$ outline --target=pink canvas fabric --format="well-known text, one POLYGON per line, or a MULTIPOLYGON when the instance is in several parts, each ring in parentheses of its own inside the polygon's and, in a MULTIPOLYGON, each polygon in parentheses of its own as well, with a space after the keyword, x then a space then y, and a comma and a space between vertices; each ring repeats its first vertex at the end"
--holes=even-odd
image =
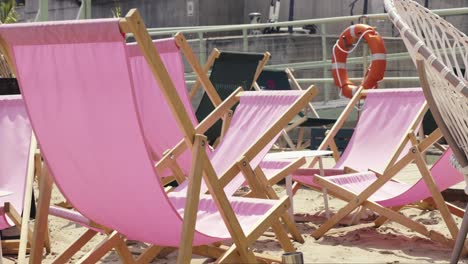
POLYGON ((13 226, 14 224, 4 213, 3 205, 7 202, 11 203, 16 210, 21 213, 23 209, 27 175, 29 153, 31 141, 32 131, 23 101, 20 95, 10 95, 6 96, 0 96, 0 144, 1 148, 0 155, 0 191, 5 192, 11 192, 11 194, 0 197, 0 230, 13 226))
MULTIPOLYGON (((178 246, 180 242, 184 199, 167 196, 155 171, 138 113, 125 42, 119 30, 119 19, 95 21, 74 21, 5 25, 0 28, 0 35, 11 47, 19 81, 30 119, 36 133, 45 160, 57 186, 76 209, 87 218, 117 231, 129 238, 164 246, 178 246), (35 32, 30 37, 23 32, 35 32)), ((198 245, 213 243, 230 237, 210 199, 203 197, 199 207, 197 226, 193 244, 198 245), (199 230, 208 225, 210 230, 199 230)), ((245 231, 250 230, 255 217, 259 220, 272 208, 276 201, 233 198, 232 203, 245 231)))
MULTIPOLYGON (((407 134, 411 124, 415 119, 425 103, 425 98, 421 88, 401 88, 399 89, 392 89, 372 90, 368 92, 362 112, 352 137, 345 150, 331 171, 326 170, 325 175, 337 175, 342 174, 342 170, 346 166, 359 171, 365 171, 370 168, 379 172, 383 172, 397 149, 402 139, 407 134)), ((313 175, 318 171, 314 169, 301 169, 294 174, 293 179, 300 182, 310 185, 317 186, 313 181, 313 175)), ((409 144, 402 154, 406 154, 409 149, 409 144)))
MULTIPOLYGON (((256 143, 261 136, 282 116, 286 113, 292 103, 296 101, 305 92, 301 91, 253 91, 244 93, 236 110, 233 117, 228 131, 222 141, 210 156, 210 158, 217 173, 221 175, 245 153, 246 149, 256 143)), ((253 169, 259 166, 264 157, 276 141, 280 134, 279 133, 249 162, 253 169)), ((240 173, 224 189, 227 195, 232 195, 245 181, 244 176, 240 173)), ((285 163, 278 161, 277 166, 285 163)))
MULTIPOLYGON (((390 181, 384 184, 377 192, 372 195, 369 199, 386 207, 400 206, 422 200, 432 196, 425 182, 422 178, 413 184, 408 184, 394 181, 390 181)), ((432 177, 434 179, 439 190, 442 191, 464 180, 463 175, 451 165, 449 160, 452 155, 451 149, 448 149, 434 165, 430 169, 432 177)), ((362 172, 353 174, 327 177, 327 179, 353 192, 358 194, 360 193, 377 179, 376 175, 371 172, 362 172)))
MULTIPOLYGON (((136 43, 127 44, 128 56, 129 54, 133 82, 135 86, 136 98, 138 101, 138 108, 146 138, 148 144, 151 148, 154 160, 158 160, 163 156, 165 151, 173 148, 184 137, 162 93, 159 85, 155 80, 146 60, 142 55, 140 50, 136 43)), ((194 125, 198 124, 195 114, 188 96, 184 73, 184 66, 180 52, 173 38, 153 41, 172 80, 180 98, 191 120, 194 125)), ((190 151, 186 151, 176 159, 184 174, 188 175, 191 163, 191 155, 190 151)), ((167 169, 160 175, 164 177, 171 175, 171 171, 167 169)))
MULTIPOLYGON (((213 153, 207 148, 215 170, 220 175, 225 172, 258 138, 268 128, 281 116, 285 113, 289 106, 303 93, 298 91, 283 91, 279 92, 249 92, 244 94, 233 116, 229 130, 222 142, 213 153)), ((161 157, 165 151, 175 146, 182 138, 182 134, 168 106, 162 93, 137 45, 134 43, 127 46, 129 55, 133 81, 136 88, 136 96, 143 127, 147 141, 150 146, 155 157, 161 157)), ((194 126, 199 125, 188 96, 184 75, 184 67, 181 55, 174 38, 158 40, 153 42, 161 57, 194 126)), ((250 164, 254 169, 258 166, 265 168, 266 176, 270 177, 282 167, 289 163, 278 161, 270 161, 264 165, 261 161, 277 139, 276 136, 256 157, 250 164), (278 170, 269 170, 273 166, 278 170)), ((188 175, 191 162, 191 155, 189 151, 185 151, 177 160, 179 165, 185 174, 188 175)), ((231 195, 246 181, 240 173, 225 189, 226 194, 231 195)), ((187 183, 183 183, 176 191, 186 192, 187 183)), ((167 176, 172 173, 167 169, 162 176, 167 176)), ((207 187, 203 185, 202 192, 207 191, 207 187)))

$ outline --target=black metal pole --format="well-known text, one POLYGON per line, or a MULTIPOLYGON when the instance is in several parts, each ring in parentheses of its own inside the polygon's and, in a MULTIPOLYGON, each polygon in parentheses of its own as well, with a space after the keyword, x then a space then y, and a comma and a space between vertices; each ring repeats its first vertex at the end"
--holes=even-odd
MULTIPOLYGON (((293 21, 294 19, 294 0, 290 0, 289 11, 289 17, 288 21, 293 21)), ((291 33, 293 32, 293 26, 288 26, 288 32, 291 33)))
POLYGON ((368 13, 368 0, 364 0, 363 13, 363 15, 367 15, 368 13))

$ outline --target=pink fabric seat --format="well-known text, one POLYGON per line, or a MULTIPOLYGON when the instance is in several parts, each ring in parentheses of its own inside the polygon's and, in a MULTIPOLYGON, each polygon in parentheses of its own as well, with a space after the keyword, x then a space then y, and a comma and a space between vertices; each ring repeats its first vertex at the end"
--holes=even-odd
MULTIPOLYGON (((432 196, 423 179, 422 178, 413 184, 408 184, 394 181, 390 181, 386 183, 376 192, 368 199, 387 207, 400 206, 416 202, 432 196)), ((431 168, 431 174, 439 190, 442 191, 454 185, 463 181, 463 175, 451 165, 449 160, 452 155, 451 149, 448 149, 431 168)), ((376 175, 371 172, 358 173, 327 177, 327 179, 357 194, 361 193, 364 190, 377 179, 376 175)))
MULTIPOLYGON (((264 215, 275 205, 277 201, 271 200, 250 198, 248 202, 243 198, 239 197, 230 197, 229 199, 232 206, 245 233, 247 233, 252 230, 255 224, 258 224, 258 220, 264 215)), ((196 226, 197 230, 203 230, 203 233, 208 236, 228 239, 230 236, 221 216, 213 200, 210 195, 201 195, 198 211, 196 226)), ((178 192, 169 193, 169 198, 172 203, 181 217, 183 216, 186 197, 178 192)))
POLYGON ((0 193, 4 194, 0 196, 0 231, 15 225, 11 219, 5 214, 3 206, 7 202, 11 204, 20 214, 23 210, 27 180, 28 161, 31 142, 32 131, 23 101, 20 95, 8 95, 6 96, 0 96, 0 144, 1 148, 0 155, 0 193))
MULTIPOLYGON (((93 221, 117 231, 130 238, 163 246, 179 246, 183 221, 180 214, 184 199, 173 196, 167 196, 154 169, 143 121, 139 111, 140 101, 136 99, 139 87, 134 87, 124 36, 120 32, 118 19, 73 21, 5 25, 0 28, 0 36, 10 45, 24 99, 45 160, 55 183, 70 203, 82 214, 93 221)), ((230 238, 221 228, 214 231, 200 229, 222 225, 214 212, 210 198, 204 197, 200 207, 202 211, 198 216, 193 245, 209 244, 230 238)), ((265 214, 279 206, 278 201, 263 201, 247 198, 232 198, 232 203, 244 231, 248 231, 252 222, 262 220, 265 214)), ((280 103, 291 97, 269 93, 261 93, 280 103)))
MULTIPOLYGON (((275 93, 289 99, 281 101, 277 99, 258 92, 251 92, 248 97, 243 97, 235 112, 228 131, 220 145, 213 151, 207 148, 211 160, 216 172, 220 175, 239 159, 247 147, 256 142, 263 132, 275 122, 279 117, 283 115, 288 107, 297 97, 302 92, 294 91, 283 91, 275 93)), ((143 127, 148 143, 156 157, 161 157, 165 151, 175 146, 183 136, 174 119, 157 83, 154 79, 146 61, 142 55, 137 45, 134 43, 127 45, 133 80, 136 88, 136 94, 143 127)), ((189 98, 184 75, 184 67, 180 51, 173 38, 153 41, 161 57, 194 126, 199 125, 189 98)), ((277 138, 276 136, 257 156, 250 164, 254 168, 260 165, 264 170, 268 179, 290 163, 282 161, 274 161, 262 162, 263 158, 273 145, 277 138), (273 166, 277 170, 269 170, 273 166)), ((234 194, 238 188, 244 184, 245 180, 243 175, 239 175, 225 187, 225 192, 229 195, 234 194)), ((177 161, 183 172, 188 175, 191 159, 191 155, 187 150, 177 161)), ((186 182, 176 190, 185 192, 186 182)), ((202 192, 207 191, 206 185, 202 187, 202 192)), ((170 175, 170 171, 166 170, 164 176, 170 175)))
MULTIPOLYGON (((345 166, 358 171, 365 171, 370 168, 379 172, 383 172, 392 158, 395 152, 398 148, 402 139, 406 136, 412 123, 416 118, 423 107, 425 99, 421 88, 409 88, 405 89, 393 89, 369 90, 360 117, 353 134, 345 150, 333 168, 324 170, 326 176, 342 174, 345 166)), ((306 169, 297 170, 293 176, 293 180, 312 186, 318 186, 313 181, 313 174, 319 174, 317 169, 306 169)), ((402 151, 402 155, 406 154, 409 149, 409 145, 402 151)))

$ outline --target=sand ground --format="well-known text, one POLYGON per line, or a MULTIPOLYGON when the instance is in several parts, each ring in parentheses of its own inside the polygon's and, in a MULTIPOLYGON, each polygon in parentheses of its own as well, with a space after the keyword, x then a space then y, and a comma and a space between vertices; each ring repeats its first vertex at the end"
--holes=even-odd
MULTIPOLYGON (((334 229, 317 241, 309 234, 326 220, 322 193, 305 188, 301 188, 294 197, 294 211, 298 227, 306 240, 304 244, 293 242, 298 251, 303 252, 305 263, 446 263, 450 257, 451 249, 421 236, 410 230, 393 222, 388 222, 380 228, 375 228, 370 224, 377 216, 371 212, 367 210, 358 225, 347 226, 351 220, 350 216, 341 222, 339 227, 334 229), (301 220, 309 220, 305 222, 301 220)), ((54 217, 49 217, 52 245, 52 253, 45 256, 43 263, 49 263, 69 244, 85 231, 83 227, 65 220, 54 217)), ((437 230, 448 235, 448 230, 439 212, 414 208, 406 208, 401 212, 412 219, 424 224, 430 229, 437 230)), ((264 236, 255 245, 255 251, 279 257, 283 253, 277 242, 272 237, 264 236)), ((419 177, 415 165, 411 165, 398 175, 399 180, 414 181, 419 177)), ((72 262, 78 259, 102 240, 105 236, 99 235, 73 258, 72 262)), ((152 263, 174 263, 177 257, 176 251, 166 256, 155 259, 152 263)), ((330 209, 333 214, 346 203, 330 196, 330 209)), ((102 258, 101 263, 121 263, 118 256, 114 251, 102 258)), ((129 247, 136 257, 147 245, 140 243, 131 243, 129 247)), ((193 263, 209 263, 214 260, 194 256, 193 263)), ((61 201, 62 197, 58 191, 54 190, 52 203, 61 201)), ((16 263, 16 258, 6 256, 3 263, 16 263)), ((281 195, 285 195, 284 186, 280 185, 274 187, 281 195)), ((325 168, 332 161, 325 159, 325 168)), ((457 223, 461 224, 461 218, 455 217, 457 223)), ((468 263, 466 259, 461 263, 468 263)), ((460 202, 458 206, 464 206, 460 202)))

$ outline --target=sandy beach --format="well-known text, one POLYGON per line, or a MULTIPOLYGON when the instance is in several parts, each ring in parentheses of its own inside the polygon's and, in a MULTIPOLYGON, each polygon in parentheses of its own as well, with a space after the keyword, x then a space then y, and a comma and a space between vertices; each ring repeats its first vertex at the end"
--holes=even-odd
MULTIPOLYGON (((305 239, 304 244, 294 242, 295 248, 304 254, 305 263, 447 263, 451 253, 451 249, 421 236, 410 230, 393 222, 388 222, 379 228, 374 228, 372 222, 377 216, 369 211, 364 212, 363 217, 357 225, 348 226, 352 218, 348 217, 341 222, 339 227, 332 230, 319 240, 315 240, 310 233, 326 220, 322 193, 305 188, 301 188, 294 197, 294 211, 297 224, 305 239)), ((52 244, 52 253, 45 256, 43 263, 49 263, 74 240, 85 231, 85 228, 71 222, 51 216, 49 219, 52 244)), ((412 219, 424 224, 429 228, 448 234, 448 230, 438 211, 422 210, 415 208, 406 208, 400 212, 412 219)), ((278 243, 270 236, 263 236, 255 245, 255 251, 278 257, 283 253, 278 243)), ((397 176, 400 180, 414 181, 418 179, 417 171, 414 165, 410 165, 397 176)), ((101 241, 105 236, 99 235, 90 242, 72 259, 72 263, 77 260, 101 241)), ((175 263, 177 256, 177 250, 167 255, 156 259, 151 263, 175 263)), ((128 242, 129 246, 135 257, 148 246, 142 243, 128 242)), ((330 197, 329 203, 331 212, 335 212, 346 203, 336 198, 330 197)), ((100 263, 121 263, 118 256, 114 251, 104 257, 100 263)), ((52 204, 59 202, 63 199, 57 189, 54 189, 52 204)), ((195 256, 192 263, 209 263, 214 260, 195 256)), ((4 263, 16 263, 15 257, 4 256, 4 263)), ((279 185, 274 187, 281 195, 285 195, 284 185, 279 185)), ((331 164, 331 159, 325 159, 325 165, 331 164)), ((462 221, 459 217, 455 217, 458 224, 462 221)), ((461 202, 457 206, 465 206, 461 202)), ((461 263, 468 263, 466 259, 461 263)))

